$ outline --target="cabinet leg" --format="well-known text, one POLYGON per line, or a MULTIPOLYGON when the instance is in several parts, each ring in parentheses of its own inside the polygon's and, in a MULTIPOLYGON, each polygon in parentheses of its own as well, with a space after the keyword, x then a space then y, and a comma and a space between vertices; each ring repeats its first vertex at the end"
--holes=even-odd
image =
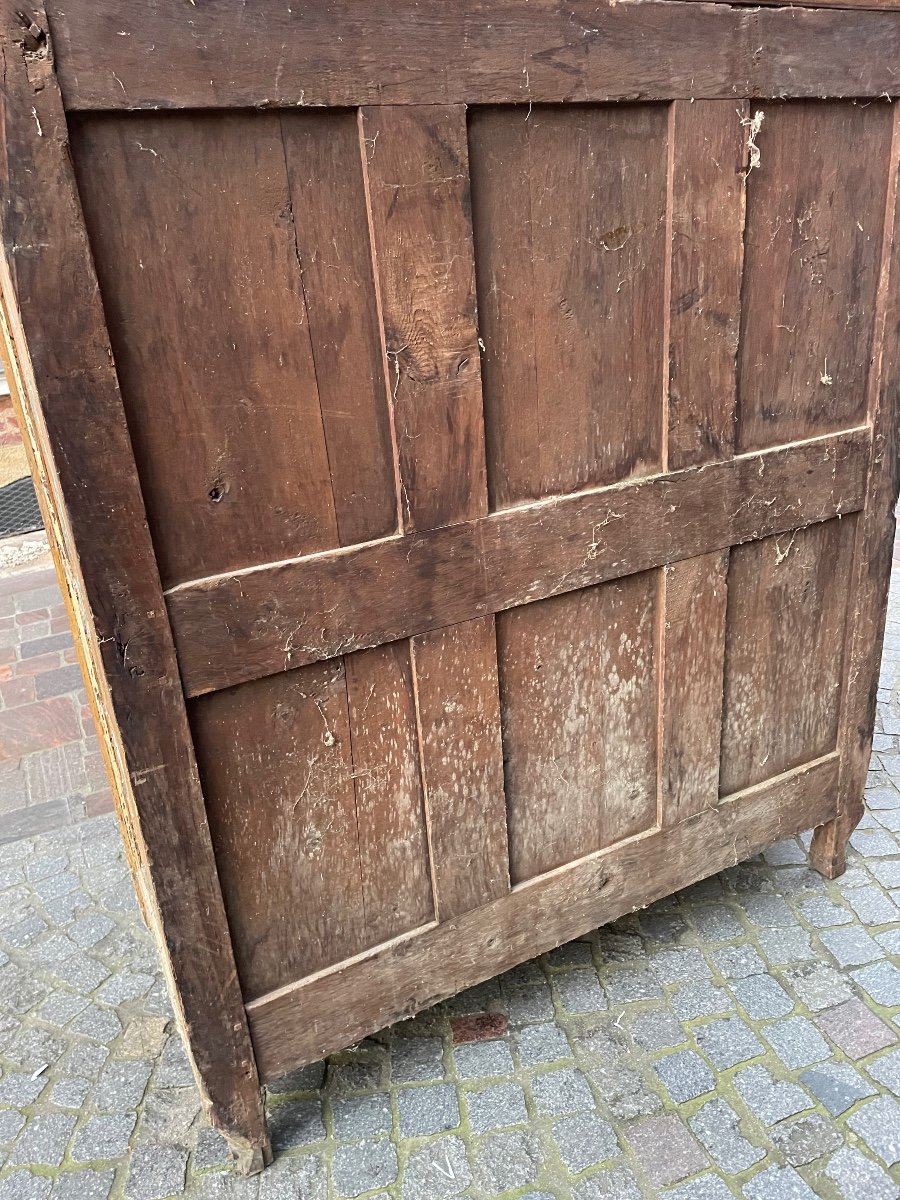
POLYGON ((809 865, 827 879, 833 879, 843 874, 846 869, 846 851, 850 836, 862 816, 863 809, 861 802, 851 810, 845 810, 832 820, 815 829, 809 855, 809 865))

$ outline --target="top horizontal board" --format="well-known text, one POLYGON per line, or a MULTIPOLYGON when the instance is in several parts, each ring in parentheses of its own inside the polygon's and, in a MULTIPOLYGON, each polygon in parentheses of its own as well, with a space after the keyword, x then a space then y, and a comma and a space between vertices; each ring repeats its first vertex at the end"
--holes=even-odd
POLYGON ((110 109, 460 103, 468 104, 752 97, 888 97, 900 94, 900 11, 739 7, 682 0, 645 0, 598 6, 595 0, 574 0, 562 7, 556 0, 401 0, 355 0, 341 4, 300 4, 274 7, 262 0, 235 5, 229 0, 211 0, 195 7, 178 0, 157 0, 123 9, 104 0, 53 1, 47 8, 62 93, 66 109, 110 109))

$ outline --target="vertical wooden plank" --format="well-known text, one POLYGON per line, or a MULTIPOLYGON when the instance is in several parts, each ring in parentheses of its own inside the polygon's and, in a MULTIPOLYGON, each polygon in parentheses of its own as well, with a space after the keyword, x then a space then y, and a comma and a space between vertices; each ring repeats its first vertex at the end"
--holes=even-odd
POLYGON ((850 590, 855 516, 832 520, 733 548, 730 555, 720 789, 722 796, 737 792, 834 750, 837 743, 847 607, 850 590))
MULTIPOLYGON (((726 458, 733 454, 736 392, 736 360, 740 315, 744 194, 745 105, 721 101, 678 102, 672 105, 671 259, 668 364, 668 467, 677 470, 726 458)), ((661 701, 660 822, 664 827, 718 803, 728 559, 727 550, 666 566, 661 587, 663 612, 661 701)))
MULTIPOLYGON (((424 529, 474 519, 488 512, 475 284, 465 107, 438 106, 366 108, 363 113, 372 224, 398 447, 402 525, 405 530, 424 529)), ((435 910, 440 920, 487 902, 509 889, 505 807, 499 723, 496 643, 493 619, 484 619, 411 640, 422 771, 425 786, 435 910)))
POLYGON ((516 884, 653 826, 656 816, 657 738, 656 720, 657 572, 646 572, 515 609, 515 620, 498 623, 504 749, 506 757, 511 877, 516 884))
POLYGON ((432 847, 432 868, 438 920, 449 919, 510 891, 499 700, 495 674, 481 675, 481 664, 495 660, 496 639, 493 615, 413 638, 418 709, 422 732, 422 756, 432 847))
POLYGON ((752 107, 763 116, 756 139, 761 164, 748 175, 746 246, 741 332, 738 449, 747 451, 849 427, 864 421, 885 207, 887 176, 881 165, 889 160, 892 106, 875 100, 865 103, 826 101, 763 102, 752 107))
POLYGON ((0 266, 3 326, 22 423, 32 452, 49 535, 75 619, 95 715, 108 740, 119 809, 139 872, 138 881, 173 995, 175 1011, 210 1120, 229 1138, 245 1171, 260 1170, 270 1156, 261 1096, 204 809, 166 611, 149 536, 95 274, 69 156, 67 128, 56 79, 46 15, 35 5, 26 20, 6 1, 0 7, 0 48, 4 63, 0 133, 0 214, 4 252, 0 266), (119 537, 109 537, 109 514, 115 512, 119 537))
MULTIPOLYGON (((873 432, 873 446, 865 507, 858 517, 853 574, 854 601, 851 621, 848 625, 848 647, 839 739, 841 757, 837 818, 816 830, 810 852, 810 863, 830 879, 845 871, 847 839, 863 815, 863 795, 871 750, 877 694, 878 668, 883 642, 896 522, 894 514, 900 487, 900 293, 900 106, 893 104, 892 144, 887 170, 887 189, 878 299, 875 313, 874 356, 869 378, 868 413, 873 432)), ((874 158, 869 171, 880 169, 874 158)))

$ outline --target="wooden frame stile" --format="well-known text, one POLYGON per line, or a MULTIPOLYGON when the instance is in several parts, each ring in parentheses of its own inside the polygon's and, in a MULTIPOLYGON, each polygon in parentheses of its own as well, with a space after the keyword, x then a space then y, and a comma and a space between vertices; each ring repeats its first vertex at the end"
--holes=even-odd
POLYGON ((841 759, 837 818, 816 828, 810 851, 810 863, 827 878, 834 878, 845 871, 847 840, 863 815, 863 797, 871 750, 896 522, 895 510, 900 490, 900 337, 900 199, 900 103, 893 103, 893 130, 873 350, 868 392, 869 422, 873 435, 865 506, 857 518, 854 553, 854 607, 848 624, 844 690, 839 741, 841 759))
POLYGON ((271 1159, 261 1092, 210 840, 170 629, 134 465, 94 268, 69 155, 67 128, 45 15, 33 6, 26 17, 8 0, 2 0, 0 38, 2 89, 0 93, 0 218, 5 255, 0 263, 0 296, 12 394, 27 441, 45 525, 79 641, 91 706, 103 734, 117 807, 145 918, 154 930, 184 1040, 208 1119, 229 1141, 241 1172, 259 1172, 271 1159), (43 320, 49 308, 58 315, 52 323, 43 320), (114 519, 120 536, 109 536, 114 519))

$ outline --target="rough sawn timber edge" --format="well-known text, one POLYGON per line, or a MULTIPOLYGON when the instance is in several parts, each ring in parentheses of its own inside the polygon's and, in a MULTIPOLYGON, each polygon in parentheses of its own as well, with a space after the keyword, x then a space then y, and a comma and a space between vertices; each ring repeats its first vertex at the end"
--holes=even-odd
POLYGON ((102 305, 69 155, 67 130, 46 22, 38 9, 23 19, 8 0, 3 0, 0 48, 3 81, 0 96, 0 212, 4 253, 0 260, 3 333, 20 424, 25 437, 48 535, 76 631, 92 707, 107 744, 107 764, 143 909, 154 934, 206 1115, 229 1141, 242 1173, 259 1172, 271 1159, 261 1093, 216 870, 173 645, 107 335, 102 305), (112 540, 105 525, 114 512, 122 535, 112 540), (69 303, 57 305, 58 289, 67 290, 69 303))

